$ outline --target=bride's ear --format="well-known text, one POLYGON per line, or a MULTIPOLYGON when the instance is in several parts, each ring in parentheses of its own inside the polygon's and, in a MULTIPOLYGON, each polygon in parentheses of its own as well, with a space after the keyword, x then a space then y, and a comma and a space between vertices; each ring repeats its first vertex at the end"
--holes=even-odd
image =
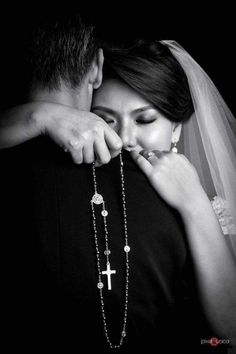
POLYGON ((173 126, 172 134, 172 138, 171 142, 173 143, 177 143, 179 140, 181 135, 182 127, 182 123, 175 123, 173 126))
POLYGON ((104 59, 103 50, 100 48, 99 48, 92 63, 91 68, 89 74, 89 83, 92 84, 93 88, 94 89, 95 89, 99 88, 102 82, 103 76, 103 67, 104 59))

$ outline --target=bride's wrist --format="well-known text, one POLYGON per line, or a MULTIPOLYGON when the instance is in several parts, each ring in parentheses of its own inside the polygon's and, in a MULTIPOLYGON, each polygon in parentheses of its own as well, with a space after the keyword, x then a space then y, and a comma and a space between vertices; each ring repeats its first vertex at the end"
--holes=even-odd
POLYGON ((205 212, 211 205, 210 201, 207 195, 203 189, 202 186, 199 190, 194 193, 186 200, 182 203, 178 211, 179 211, 183 218, 189 219, 193 218, 200 217, 205 214, 205 212))

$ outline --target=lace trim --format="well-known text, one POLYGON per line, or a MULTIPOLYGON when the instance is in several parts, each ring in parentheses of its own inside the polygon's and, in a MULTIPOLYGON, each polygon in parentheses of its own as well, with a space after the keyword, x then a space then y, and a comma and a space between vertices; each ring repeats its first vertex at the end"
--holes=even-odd
POLYGON ((233 222, 233 219, 231 215, 229 207, 226 200, 225 200, 218 196, 215 196, 211 202, 213 208, 215 212, 221 226, 224 235, 236 235, 236 227, 233 222))

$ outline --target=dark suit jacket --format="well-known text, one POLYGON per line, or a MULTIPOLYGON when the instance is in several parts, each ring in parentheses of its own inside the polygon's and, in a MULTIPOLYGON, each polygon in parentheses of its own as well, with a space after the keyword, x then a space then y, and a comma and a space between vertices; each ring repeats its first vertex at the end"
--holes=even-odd
MULTIPOLYGON (((91 165, 75 165, 67 155, 45 137, 36 139, 20 146, 1 153, 2 246, 4 263, 4 317, 5 337, 10 346, 34 352, 38 349, 64 349, 68 352, 86 352, 95 347, 105 353, 108 347, 104 334, 99 293, 97 287, 98 277, 90 203, 93 192, 92 172, 91 165)), ((194 283, 194 278, 183 225, 178 213, 167 205, 157 194, 131 159, 128 153, 123 152, 127 207, 129 243, 131 248, 130 257, 130 282, 127 333, 121 352, 130 353, 138 349, 143 349, 149 352, 163 348, 163 352, 180 349, 187 352, 192 346, 205 353, 208 348, 200 345, 201 340, 215 335, 207 326, 198 303, 194 283)), ((109 332, 114 342, 119 342, 124 310, 125 261, 123 249, 124 241, 119 164, 119 157, 107 165, 97 169, 98 190, 105 198, 108 211, 108 225, 111 254, 111 267, 117 271, 112 277, 112 292, 107 291, 104 277, 104 298, 109 332)), ((102 230, 102 219, 98 217, 98 237, 101 250, 101 267, 105 270, 104 241, 102 230)))

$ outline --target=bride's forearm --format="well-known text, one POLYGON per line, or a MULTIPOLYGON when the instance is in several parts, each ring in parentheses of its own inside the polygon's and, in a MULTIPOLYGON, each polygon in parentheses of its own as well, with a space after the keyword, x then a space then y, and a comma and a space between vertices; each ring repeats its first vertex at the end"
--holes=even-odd
POLYGON ((186 229, 189 244, 193 259, 196 276, 198 284, 199 293, 202 304, 209 320, 216 332, 225 337, 229 338, 232 342, 236 342, 236 267, 235 262, 226 243, 214 211, 207 196, 204 193, 197 198, 195 203, 191 202, 188 207, 182 208, 181 213, 186 229))
POLYGON ((38 118, 38 114, 36 114, 35 103, 31 102, 23 105, 17 106, 8 110, 1 114, 0 121, 0 149, 8 148, 22 143, 33 138, 39 136, 43 131, 42 123, 38 118))

